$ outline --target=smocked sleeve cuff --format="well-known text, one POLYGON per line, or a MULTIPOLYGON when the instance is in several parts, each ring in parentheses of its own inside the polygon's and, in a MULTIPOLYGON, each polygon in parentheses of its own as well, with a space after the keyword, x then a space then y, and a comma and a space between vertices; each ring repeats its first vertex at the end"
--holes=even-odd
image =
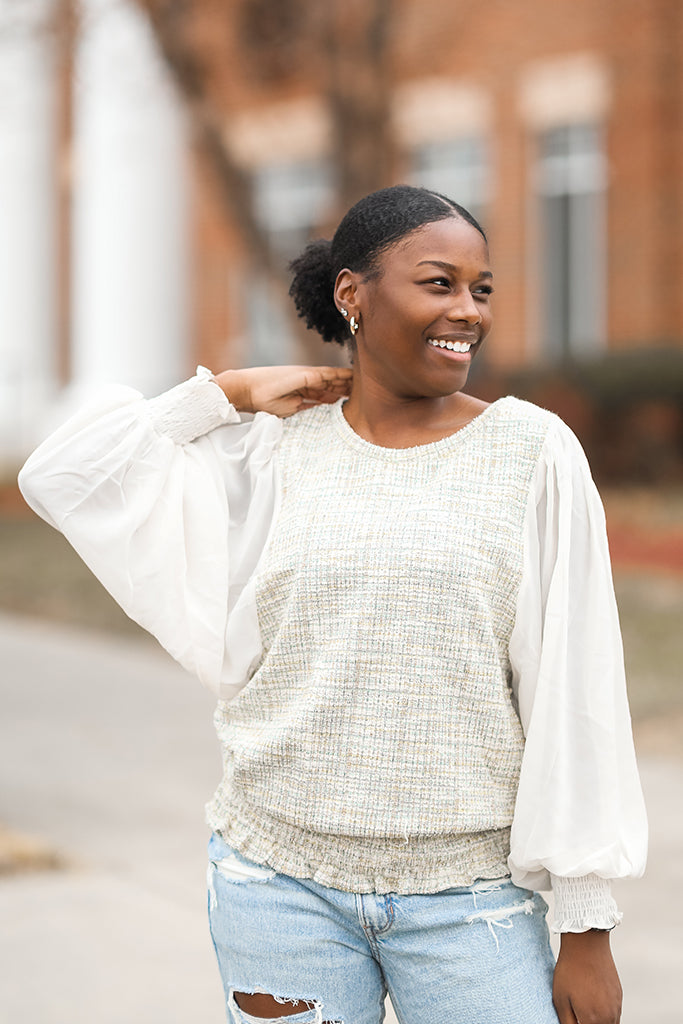
POLYGON ((563 877, 550 874, 555 902, 555 910, 552 931, 557 933, 570 932, 583 932, 593 928, 604 930, 610 930, 621 922, 622 917, 612 896, 610 881, 595 874, 590 874, 579 877, 563 877))
POLYGON ((240 422, 240 417, 208 369, 199 366, 195 376, 148 402, 148 410, 154 427, 159 433, 167 436, 178 445, 186 444, 224 424, 240 422))

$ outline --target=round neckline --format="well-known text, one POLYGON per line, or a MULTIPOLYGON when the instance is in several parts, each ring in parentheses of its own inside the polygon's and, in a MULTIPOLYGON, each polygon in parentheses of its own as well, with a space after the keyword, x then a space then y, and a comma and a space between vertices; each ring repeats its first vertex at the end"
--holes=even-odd
POLYGON ((424 454, 435 454, 457 446, 486 420, 492 411, 510 396, 504 396, 491 403, 468 423, 451 434, 434 441, 402 448, 387 447, 375 444, 361 437, 348 422, 343 413, 343 406, 348 398, 341 398, 331 406, 332 419, 338 433, 346 443, 364 453, 386 458, 408 458, 424 454))

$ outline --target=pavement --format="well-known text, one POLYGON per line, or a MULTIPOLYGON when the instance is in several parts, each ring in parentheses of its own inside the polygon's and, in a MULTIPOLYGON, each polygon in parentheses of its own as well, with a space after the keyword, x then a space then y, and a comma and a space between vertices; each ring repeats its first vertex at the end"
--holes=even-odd
MULTIPOLYGON (((0 874, 0 1024, 225 1024, 223 998, 206 924, 204 804, 218 781, 221 763, 211 721, 213 698, 157 648, 147 642, 114 638, 10 616, 0 616, 0 822, 53 853, 57 867, 0 874)), ((651 855, 645 879, 614 886, 625 923, 614 932, 613 945, 625 992, 624 1024, 682 1024, 678 982, 683 964, 683 887, 677 884, 683 859, 683 759, 675 747, 648 742, 640 760, 651 825, 651 855)))

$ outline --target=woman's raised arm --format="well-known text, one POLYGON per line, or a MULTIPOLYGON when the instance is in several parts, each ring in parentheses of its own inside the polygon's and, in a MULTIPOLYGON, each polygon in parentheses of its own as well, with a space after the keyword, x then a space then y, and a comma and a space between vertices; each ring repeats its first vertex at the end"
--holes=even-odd
POLYGON ((350 392, 352 372, 349 368, 322 366, 276 366, 230 370, 220 373, 214 378, 237 410, 250 413, 264 411, 282 417, 291 415, 310 405, 325 403, 333 403, 350 392))
POLYGON ((215 692, 220 692, 225 656, 227 620, 267 538, 275 509, 277 471, 273 457, 281 434, 280 416, 288 415, 310 403, 335 400, 347 388, 350 371, 311 367, 277 367, 224 372, 216 378, 201 367, 196 377, 149 401, 130 388, 115 388, 82 410, 43 442, 26 463, 19 476, 21 490, 32 509, 63 534, 127 614, 155 636, 171 655, 215 692), (242 422, 238 411, 262 411, 242 422))

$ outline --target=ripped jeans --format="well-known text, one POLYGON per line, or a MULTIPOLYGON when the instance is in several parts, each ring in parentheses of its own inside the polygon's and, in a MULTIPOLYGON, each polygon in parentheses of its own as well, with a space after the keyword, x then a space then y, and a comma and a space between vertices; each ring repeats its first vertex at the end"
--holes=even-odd
POLYGON ((384 1018, 384 1001, 388 991, 399 1022, 408 1024, 558 1024, 551 994, 554 961, 545 920, 547 905, 539 895, 516 887, 508 878, 426 895, 356 894, 329 888, 305 879, 295 879, 249 861, 214 834, 209 844, 209 919, 226 998, 228 1021, 235 1024, 380 1024, 384 1018), (239 1008, 233 993, 268 993, 278 1001, 295 1003, 288 1017, 262 1019, 239 1008))

